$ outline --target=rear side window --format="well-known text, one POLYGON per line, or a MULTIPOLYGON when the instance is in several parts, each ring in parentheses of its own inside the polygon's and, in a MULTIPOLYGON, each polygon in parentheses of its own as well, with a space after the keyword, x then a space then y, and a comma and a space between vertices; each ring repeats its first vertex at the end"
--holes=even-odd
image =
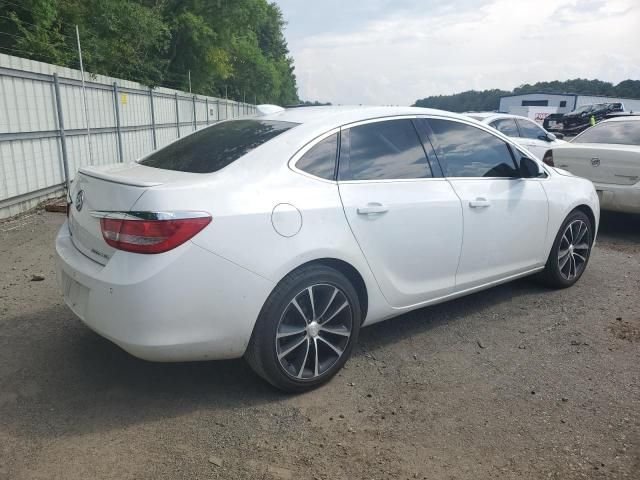
POLYGON ((571 143, 601 143, 614 144, 633 145, 640 146, 640 121, 617 121, 599 124, 587 130, 583 133, 575 138, 571 143))
POLYGON ((511 137, 519 137, 520 135, 515 120, 510 118, 506 118, 504 119, 500 119, 493 122, 489 125, 491 126, 499 131, 505 135, 511 137))
POLYGON ((509 146, 499 138, 479 128, 455 121, 436 119, 429 119, 429 123, 433 132, 435 150, 446 177, 504 177, 509 178, 518 177, 516 167, 509 146))
POLYGON ((293 127, 298 124, 287 122, 248 119, 223 122, 203 129, 175 142, 143 159, 140 164, 156 168, 185 172, 198 173, 212 173, 224 168, 261 145, 293 127))
POLYGON ((407 119, 376 122, 359 126, 353 127, 343 133, 343 139, 340 157, 340 180, 349 180, 411 179, 433 177, 421 142, 411 120, 407 119))
POLYGON ((304 154, 296 164, 297 168, 305 172, 323 179, 334 180, 337 151, 338 134, 336 133, 319 142, 304 154))
POLYGON ((534 139, 540 139, 540 137, 546 137, 546 134, 543 129, 533 122, 519 119, 518 124, 520 128, 521 136, 525 138, 534 139))

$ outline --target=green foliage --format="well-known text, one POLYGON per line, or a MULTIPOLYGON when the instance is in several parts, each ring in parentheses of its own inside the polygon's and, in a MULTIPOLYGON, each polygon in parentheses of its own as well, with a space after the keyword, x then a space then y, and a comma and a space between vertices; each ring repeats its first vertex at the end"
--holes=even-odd
POLYGON ((565 81, 538 82, 532 85, 528 84, 522 85, 511 91, 494 90, 474 91, 469 91, 451 95, 429 97, 415 101, 415 106, 441 109, 455 112, 478 111, 492 111, 498 109, 500 97, 513 94, 540 93, 571 93, 589 95, 598 95, 636 99, 640 99, 640 80, 624 80, 617 85, 599 80, 574 79, 565 81))
POLYGON ((301 100, 300 105, 311 106, 330 106, 333 104, 330 102, 325 102, 327 103, 320 102, 316 100, 317 101, 302 101, 301 100))
POLYGON ((433 108, 456 112, 493 110, 498 107, 500 96, 509 95, 511 92, 494 89, 495 90, 473 91, 468 91, 452 95, 442 95, 429 97, 416 101, 415 106, 429 108, 433 108))
POLYGON ((283 33, 285 22, 278 6, 263 0, 0 0, 0 52, 7 53, 74 68, 78 68, 75 34, 75 25, 79 25, 86 71, 133 80, 152 86, 162 85, 185 90, 189 89, 189 71, 193 92, 221 96, 252 102, 285 104, 298 102, 296 81, 293 65, 283 33))

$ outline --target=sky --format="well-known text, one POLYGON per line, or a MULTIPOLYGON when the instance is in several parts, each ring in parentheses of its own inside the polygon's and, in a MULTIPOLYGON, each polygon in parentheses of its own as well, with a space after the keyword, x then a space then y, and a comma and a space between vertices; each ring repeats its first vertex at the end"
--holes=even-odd
POLYGON ((340 104, 408 105, 426 96, 496 88, 510 90, 522 84, 574 78, 595 78, 616 83, 629 78, 640 79, 640 0, 303 0, 274 0, 282 9, 287 24, 285 33, 294 61, 301 100, 324 101, 340 104))

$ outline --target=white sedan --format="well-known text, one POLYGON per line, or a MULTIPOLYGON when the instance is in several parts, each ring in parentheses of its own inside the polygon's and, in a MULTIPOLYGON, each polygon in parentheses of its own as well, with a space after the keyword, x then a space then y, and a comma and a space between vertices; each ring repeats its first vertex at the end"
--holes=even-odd
POLYGON ((538 159, 542 159, 543 155, 551 148, 555 148, 566 143, 565 141, 558 138, 558 136, 545 130, 535 122, 525 117, 514 115, 499 113, 487 112, 489 113, 468 113, 467 115, 496 129, 535 155, 538 159))
POLYGON ((601 209, 606 210, 640 214, 640 116, 627 116, 606 120, 588 129, 576 137, 571 142, 548 151, 544 157, 544 162, 569 171, 575 174, 593 181, 600 199, 601 209))
POLYGON ((190 134, 134 163, 81 169, 73 183, 68 222, 61 229, 56 241, 60 282, 66 303, 89 327, 137 357, 155 361, 186 361, 245 357, 258 374, 283 391, 304 391, 327 381, 344 365, 356 342, 360 328, 412 310, 482 290, 521 277, 537 274, 552 287, 571 287, 586 269, 598 225, 600 204, 590 181, 558 172, 532 158, 514 142, 488 126, 460 115, 418 108, 358 107, 314 107, 278 111, 265 116, 225 121, 190 134))

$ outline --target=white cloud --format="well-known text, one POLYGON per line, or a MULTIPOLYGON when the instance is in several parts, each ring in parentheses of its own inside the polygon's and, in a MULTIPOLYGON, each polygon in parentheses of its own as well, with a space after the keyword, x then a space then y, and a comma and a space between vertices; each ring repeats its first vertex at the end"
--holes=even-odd
MULTIPOLYGON (((298 36, 289 41, 294 56, 301 98, 313 100, 327 100, 335 103, 408 104, 428 95, 453 93, 470 89, 500 88, 509 89, 524 83, 582 77, 618 82, 628 78, 640 78, 640 32, 640 3, 636 0, 493 0, 481 5, 455 9, 455 4, 437 3, 430 8, 423 2, 416 1, 416 8, 394 11, 390 6, 377 12, 377 18, 354 24, 352 30, 341 24, 341 33, 319 32, 304 36, 298 26, 298 36)), ((294 8, 290 5, 284 9, 287 18, 294 8)), ((314 23, 314 15, 308 15, 303 21, 314 23)))

